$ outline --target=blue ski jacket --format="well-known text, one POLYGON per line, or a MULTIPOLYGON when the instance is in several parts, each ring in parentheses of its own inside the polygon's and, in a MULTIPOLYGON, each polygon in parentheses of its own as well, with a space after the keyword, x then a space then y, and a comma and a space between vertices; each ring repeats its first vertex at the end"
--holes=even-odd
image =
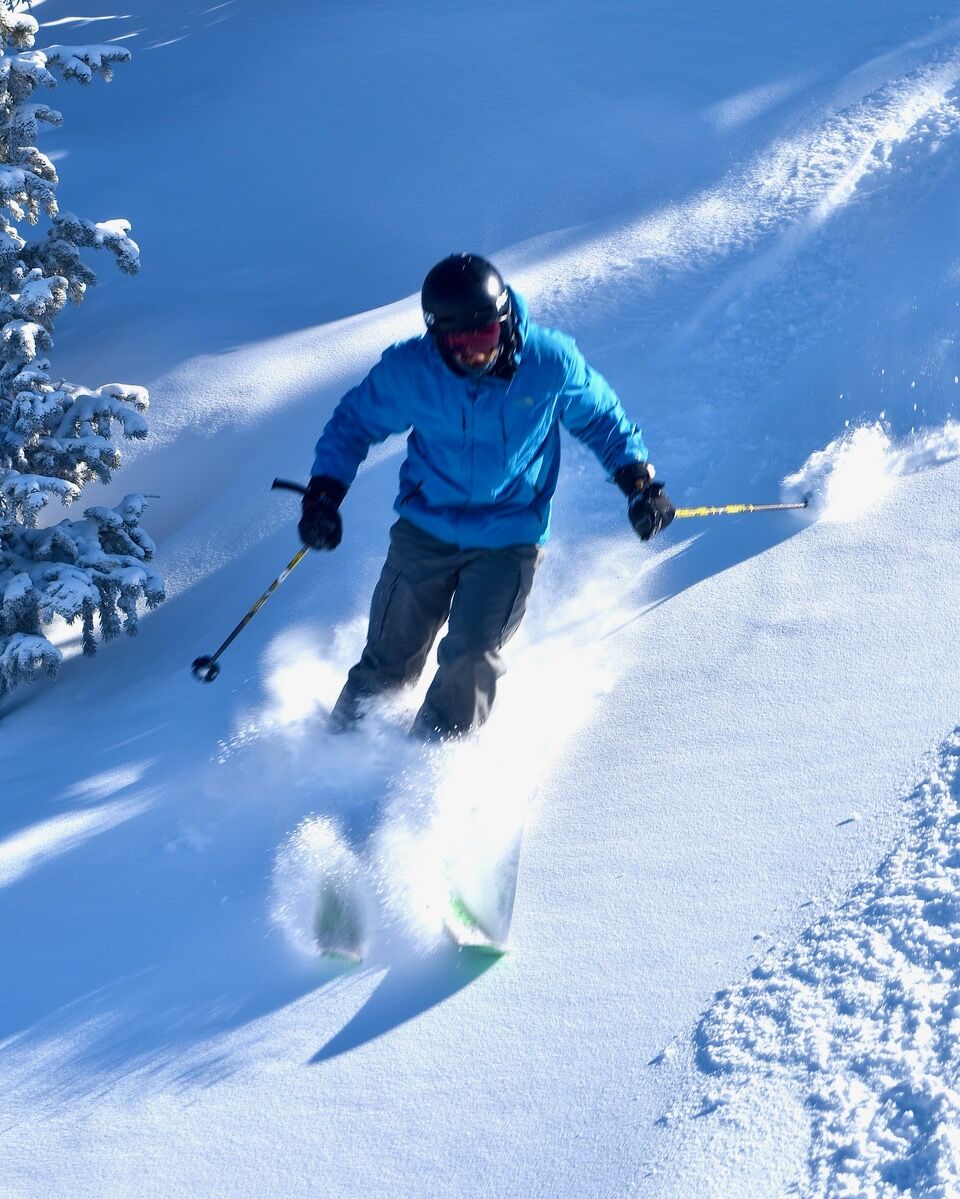
POLYGON ((648 460, 640 428, 629 421, 615 392, 586 362, 572 338, 531 321, 523 297, 511 291, 517 339, 513 377, 460 377, 446 364, 428 333, 390 346, 360 384, 343 395, 317 443, 312 475, 328 475, 350 485, 371 446, 394 434, 409 433, 395 511, 439 540, 465 548, 545 543, 549 533, 551 501, 557 485, 560 459, 560 423, 591 449, 610 475, 621 465, 648 460))

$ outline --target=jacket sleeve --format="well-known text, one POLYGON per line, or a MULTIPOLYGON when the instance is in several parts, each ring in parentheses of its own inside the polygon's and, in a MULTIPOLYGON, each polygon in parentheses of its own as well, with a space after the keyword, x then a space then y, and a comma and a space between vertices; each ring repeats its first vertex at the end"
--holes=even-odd
POLYGON ((316 444, 312 475, 326 475, 342 481, 347 488, 351 485, 371 446, 384 441, 391 435, 405 432, 412 425, 404 411, 402 370, 397 347, 390 347, 362 381, 341 398, 316 444))
POLYGON ((566 354, 566 374, 560 394, 560 420, 573 436, 588 446, 611 476, 621 466, 634 462, 647 462, 648 454, 640 427, 629 420, 616 393, 607 381, 589 366, 572 339, 564 338, 566 354))

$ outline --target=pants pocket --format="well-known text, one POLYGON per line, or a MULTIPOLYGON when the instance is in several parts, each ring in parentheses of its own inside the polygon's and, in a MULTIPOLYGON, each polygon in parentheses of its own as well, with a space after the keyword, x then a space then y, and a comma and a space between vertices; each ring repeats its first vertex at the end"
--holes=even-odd
POLYGON ((368 643, 372 644, 379 640, 382 634, 388 613, 399 583, 401 571, 397 568, 385 566, 374 592, 371 603, 371 609, 368 634, 368 643))
POLYGON ((530 557, 520 562, 516 586, 506 619, 498 639, 498 649, 503 647, 517 631, 525 613, 527 601, 532 588, 535 574, 542 554, 538 551, 530 557))

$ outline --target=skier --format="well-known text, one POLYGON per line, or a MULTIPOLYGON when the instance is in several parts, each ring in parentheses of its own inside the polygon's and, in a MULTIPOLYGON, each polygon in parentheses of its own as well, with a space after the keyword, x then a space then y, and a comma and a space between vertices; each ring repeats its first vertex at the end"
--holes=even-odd
POLYGON ((370 447, 392 434, 409 433, 389 551, 373 596, 366 645, 331 714, 334 729, 351 728, 371 699, 417 680, 440 629, 449 618, 448 632, 438 647, 438 668, 410 733, 430 741, 465 732, 487 719, 504 666, 499 652, 519 627, 549 529, 551 501, 558 481, 561 424, 591 449, 628 498, 628 517, 643 541, 670 524, 675 511, 661 483, 655 483, 640 429, 629 421, 611 386, 587 364, 571 338, 533 323, 524 302, 489 261, 470 253, 446 257, 428 272, 420 294, 427 333, 390 346, 363 381, 343 396, 320 437, 299 523, 301 541, 313 549, 334 550, 342 540, 341 503, 370 447))

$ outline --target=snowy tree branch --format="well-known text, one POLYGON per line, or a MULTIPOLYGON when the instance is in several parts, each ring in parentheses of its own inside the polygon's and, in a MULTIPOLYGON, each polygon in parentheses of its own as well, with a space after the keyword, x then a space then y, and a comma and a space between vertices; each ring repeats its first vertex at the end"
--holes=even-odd
POLYGON ((61 113, 32 99, 37 87, 55 88, 58 76, 88 85, 96 75, 109 81, 114 64, 130 60, 129 51, 115 46, 33 48, 39 24, 18 8, 17 0, 0 0, 0 533, 0 694, 44 671, 55 673, 61 654, 43 634, 41 627, 56 617, 80 622, 83 651, 92 655, 99 637, 136 632, 139 606, 153 607, 163 600, 163 581, 150 564, 156 547, 141 526, 145 498, 129 494, 118 506, 87 508, 82 520, 65 520, 41 529, 37 518, 52 498, 67 506, 77 500, 87 481, 109 482, 121 459, 114 434, 130 440, 146 437, 147 392, 139 386, 111 383, 93 390, 53 377, 47 356, 53 347, 53 321, 69 299, 78 303, 97 278, 81 259, 82 250, 109 250, 121 271, 134 275, 140 268, 139 251, 126 220, 91 221, 58 209, 56 190, 60 181, 52 160, 34 146, 42 125, 61 125, 61 113), (43 238, 27 241, 18 225, 37 222, 46 214, 51 225, 43 238))

